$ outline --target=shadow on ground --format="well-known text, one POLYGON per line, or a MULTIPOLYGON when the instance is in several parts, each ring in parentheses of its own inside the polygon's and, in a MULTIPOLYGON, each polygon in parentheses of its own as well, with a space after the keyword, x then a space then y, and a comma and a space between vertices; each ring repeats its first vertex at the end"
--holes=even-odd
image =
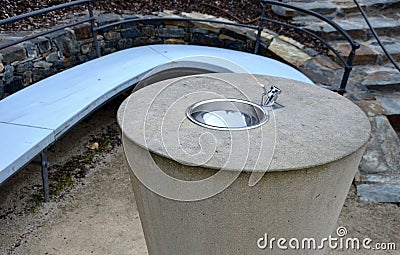
MULTIPOLYGON (((144 238, 129 179, 128 168, 125 161, 121 145, 117 143, 110 143, 105 153, 99 152, 93 158, 93 162, 86 164, 86 170, 83 177, 72 176, 72 185, 64 187, 57 195, 53 195, 51 203, 45 204, 40 203, 41 189, 40 170, 38 166, 30 165, 26 167, 0 188, 0 254, 147 254, 144 238)), ((358 200, 353 186, 348 195, 337 225, 346 227, 348 231, 348 237, 370 238, 375 242, 395 242, 400 246, 400 206, 393 204, 383 204, 363 203, 358 200)), ((120 97, 109 103, 81 123, 48 150, 50 163, 62 166, 69 162, 71 158, 88 153, 87 145, 103 137, 111 127, 117 128, 115 117, 117 109, 124 97, 120 97)), ((327 255, 346 254, 399 254, 399 251, 351 251, 329 250, 327 255)))

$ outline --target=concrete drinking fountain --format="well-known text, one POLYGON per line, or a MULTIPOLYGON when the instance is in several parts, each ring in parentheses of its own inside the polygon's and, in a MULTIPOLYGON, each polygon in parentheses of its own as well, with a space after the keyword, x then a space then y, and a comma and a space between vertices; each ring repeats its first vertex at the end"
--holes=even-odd
POLYGON ((131 179, 149 254, 324 254, 324 249, 301 249, 301 239, 314 238, 318 247, 322 238, 328 238, 332 233, 370 134, 370 124, 364 113, 346 98, 324 89, 298 81, 269 76, 230 73, 188 76, 158 82, 136 91, 121 105, 118 114, 126 158, 130 166, 131 179), (276 245, 279 238, 300 240, 298 249, 290 248, 288 242, 284 244, 288 249, 281 249, 276 245), (268 91, 260 89, 260 84, 277 85, 268 91), (282 107, 274 107, 274 101, 282 107), (282 89, 282 96, 276 99, 282 89))
POLYGON ((263 84, 262 86, 264 90, 260 105, 249 101, 234 99, 215 99, 205 100, 194 104, 187 109, 186 114, 189 119, 199 125, 208 128, 222 130, 240 130, 256 128, 266 123, 269 118, 268 110, 272 110, 272 107, 281 91, 277 86, 272 86, 268 93, 263 84))

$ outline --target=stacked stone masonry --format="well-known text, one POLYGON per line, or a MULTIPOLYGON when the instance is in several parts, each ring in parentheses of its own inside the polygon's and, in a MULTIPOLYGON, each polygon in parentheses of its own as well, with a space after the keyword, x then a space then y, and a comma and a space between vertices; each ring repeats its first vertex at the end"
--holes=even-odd
MULTIPOLYGON (((334 1, 306 1, 296 0, 291 2, 321 13, 335 19, 361 41, 362 45, 357 54, 353 71, 349 81, 349 92, 347 96, 361 107, 369 117, 373 128, 373 134, 360 166, 360 171, 355 180, 359 196, 365 201, 400 202, 400 141, 393 127, 399 126, 400 106, 400 96, 399 92, 400 76, 390 65, 380 49, 371 38, 366 28, 362 27, 357 30, 351 20, 357 13, 350 0, 334 1)), ((0 99, 40 80, 66 69, 97 57, 95 50, 90 24, 83 24, 78 26, 35 39, 0 51, 0 99)), ((174 21, 150 21, 137 23, 133 22, 109 28, 98 33, 97 37, 102 55, 133 47, 154 44, 189 44, 219 47, 248 52, 253 52, 256 34, 254 30, 202 22, 174 21)), ((333 55, 326 56, 306 47, 290 38, 263 31, 260 54, 278 59, 299 69, 318 85, 339 86, 344 70, 333 55)), ((378 10, 392 18, 399 18, 400 0, 363 0, 363 6, 375 15, 379 14, 378 10)), ((379 28, 385 43, 395 59, 400 60, 400 37, 387 37, 394 31, 400 35, 400 27, 394 22, 392 28, 379 28)), ((323 26, 318 33, 329 40, 345 57, 349 50, 349 45, 337 39, 329 29, 323 26)), ((316 21, 307 16, 301 16, 287 10, 277 8, 276 12, 286 16, 292 16, 296 23, 312 29, 316 21)), ((104 14, 95 18, 98 26, 133 17, 133 15, 104 14)), ((20 34, 0 34, 0 43, 5 43, 27 35, 25 32, 20 34)), ((197 13, 181 13, 183 17, 207 19, 217 19, 211 16, 197 13)), ((158 16, 174 16, 170 13, 158 13, 158 16)))
MULTIPOLYGON (((66 29, 26 42, 5 49, 0 51, 0 99, 36 82, 73 66, 83 63, 96 57, 92 33, 90 24, 82 24, 70 29, 66 29)), ((256 31, 252 29, 247 29, 224 25, 220 25, 204 22, 172 21, 148 21, 138 23, 132 22, 99 31, 97 37, 102 55, 133 47, 155 44, 188 44, 218 47, 248 52, 254 52, 256 31)), ((313 59, 318 53, 287 37, 263 32, 259 54, 278 59, 304 71, 310 67, 318 69, 307 74, 313 79, 315 75, 321 78, 325 76, 324 72, 333 72, 335 76, 337 72, 341 72, 340 67, 327 57, 322 61, 313 59), (331 65, 338 69, 331 71, 331 65)), ((131 16, 111 14, 103 14, 96 19, 99 26, 122 20, 131 16)), ((0 34, 1 44, 26 36, 26 33, 20 34, 0 34)), ((182 13, 184 17, 216 19, 216 17, 195 13, 182 13)), ((331 81, 321 79, 321 83, 332 85, 331 81)), ((161 13, 160 16, 170 16, 170 13, 161 13)), ((340 78, 338 74, 338 78, 333 85, 337 85, 340 78)), ((320 59, 324 59, 321 54, 320 59)))
MULTIPOLYGON (((332 1, 328 0, 315 1, 299 0, 284 0, 284 2, 290 2, 298 6, 323 14, 341 25, 351 36, 359 41, 361 45, 354 60, 355 67, 350 78, 350 90, 349 97, 365 111, 370 119, 373 133, 365 154, 360 165, 360 171, 355 180, 358 194, 362 200, 381 202, 400 202, 400 142, 399 138, 400 124, 400 73, 393 66, 376 41, 353 1, 349 0, 332 1)), ((359 0, 360 4, 366 12, 372 25, 375 29, 388 51, 396 61, 400 62, 400 0, 359 0)), ((328 41, 338 50, 341 55, 346 57, 351 49, 343 40, 330 26, 320 22, 314 18, 285 8, 276 7, 274 9, 277 14, 292 18, 295 24, 309 29, 328 41)), ((336 79, 335 73, 326 70, 323 77, 311 71, 310 77, 315 81, 323 81, 336 79)), ((309 69, 317 68, 308 64, 309 69)))

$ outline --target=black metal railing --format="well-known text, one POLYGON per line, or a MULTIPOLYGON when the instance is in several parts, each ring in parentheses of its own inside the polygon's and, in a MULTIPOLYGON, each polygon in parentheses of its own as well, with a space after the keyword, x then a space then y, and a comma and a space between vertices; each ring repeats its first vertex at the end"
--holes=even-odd
POLYGON ((339 88, 331 87, 330 89, 341 94, 345 92, 349 77, 352 68, 356 50, 360 47, 359 43, 355 40, 342 28, 338 24, 326 17, 316 12, 308 10, 302 8, 278 1, 258 0, 251 0, 252 2, 263 5, 260 16, 258 26, 217 20, 202 19, 171 17, 149 17, 128 19, 100 26, 97 26, 93 12, 94 3, 100 0, 78 0, 67 3, 8 18, 0 21, 0 26, 23 20, 40 15, 78 5, 87 4, 88 17, 72 23, 36 33, 8 43, 0 46, 0 50, 10 47, 29 40, 67 28, 76 26, 83 23, 90 22, 93 36, 94 46, 98 57, 100 57, 101 53, 97 37, 97 32, 111 27, 133 22, 141 22, 172 21, 207 22, 211 23, 228 25, 253 29, 257 31, 255 42, 254 53, 258 55, 261 42, 261 34, 264 29, 264 22, 270 22, 282 26, 294 29, 302 32, 318 40, 334 53, 338 60, 342 63, 344 70, 343 76, 339 88), (351 50, 346 59, 342 56, 324 39, 312 32, 304 28, 285 23, 266 17, 266 10, 268 6, 275 5, 301 12, 315 17, 325 22, 331 26, 347 40, 351 46, 351 50))
POLYGON ((290 9, 310 15, 315 17, 323 21, 333 27, 336 31, 342 35, 344 39, 348 41, 351 46, 351 50, 346 60, 325 40, 319 36, 312 32, 306 29, 271 19, 265 17, 264 10, 260 18, 260 27, 266 21, 297 30, 307 34, 317 39, 335 54, 339 61, 343 64, 344 68, 344 72, 341 83, 339 88, 332 88, 332 90, 336 91, 342 94, 346 91, 346 88, 351 71, 353 66, 353 62, 357 49, 361 47, 358 41, 353 39, 342 27, 332 20, 314 11, 309 10, 278 1, 258 0, 252 0, 253 2, 257 2, 262 3, 264 9, 267 5, 271 5, 280 6, 285 8, 290 9))
POLYGON ((27 36, 2 45, 0 45, 0 50, 13 46, 26 41, 58 31, 62 30, 66 28, 73 27, 83 23, 90 22, 92 25, 92 31, 95 35, 95 19, 93 13, 93 6, 94 0, 78 0, 71 2, 50 7, 27 13, 12 17, 6 19, 0 20, 0 26, 1 26, 27 19, 59 10, 65 9, 74 6, 78 5, 87 4, 88 11, 89 13, 89 17, 68 24, 44 31, 38 32, 32 35, 27 36))

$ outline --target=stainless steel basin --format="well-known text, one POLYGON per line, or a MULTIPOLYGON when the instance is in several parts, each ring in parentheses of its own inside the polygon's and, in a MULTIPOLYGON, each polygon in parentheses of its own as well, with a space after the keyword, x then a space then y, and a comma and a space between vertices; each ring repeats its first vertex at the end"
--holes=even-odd
POLYGON ((240 130, 256 128, 266 123, 269 118, 268 111, 259 105, 248 101, 237 99, 212 99, 199 102, 194 104, 188 108, 186 113, 188 118, 193 122, 201 126, 212 129, 225 130, 240 130))

